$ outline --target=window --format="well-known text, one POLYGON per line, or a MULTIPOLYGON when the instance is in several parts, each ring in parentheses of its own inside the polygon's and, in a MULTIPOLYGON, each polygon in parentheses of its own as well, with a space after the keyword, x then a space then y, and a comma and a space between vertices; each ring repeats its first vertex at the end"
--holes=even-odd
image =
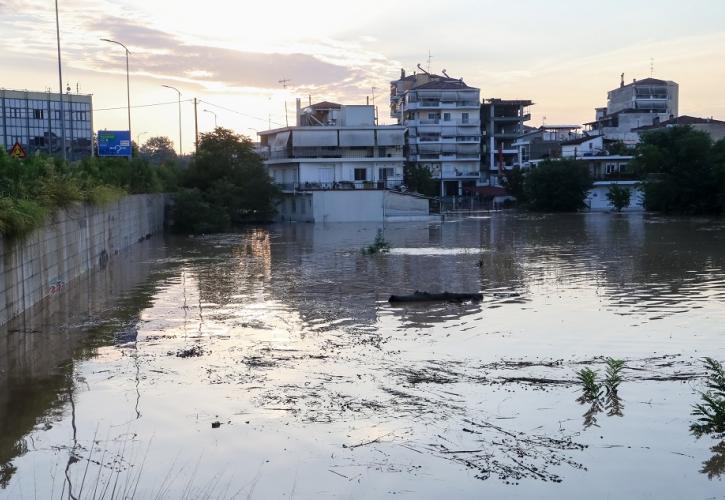
POLYGON ((617 172, 618 170, 617 166, 614 164, 607 164, 606 167, 606 173, 608 174, 612 174, 617 172))
POLYGON ((40 109, 34 109, 33 112, 33 118, 37 120, 41 120, 44 119, 44 110, 40 109))
POLYGON ((395 172, 394 168, 385 167, 387 168, 379 168, 378 175, 379 173, 379 179, 383 181, 385 181, 389 179, 390 178, 394 177, 395 172))
POLYGON ((357 181, 363 181, 367 180, 367 169, 365 168, 355 168, 354 171, 354 180, 357 181))
POLYGON ((465 124, 469 123, 469 113, 465 112, 463 113, 462 114, 462 123, 465 124))
POLYGON ((451 114, 447 112, 443 114, 443 120, 446 121, 450 121, 451 119, 451 114))
POLYGON ((429 119, 433 120, 438 118, 438 117, 436 113, 428 113, 428 119, 429 119))

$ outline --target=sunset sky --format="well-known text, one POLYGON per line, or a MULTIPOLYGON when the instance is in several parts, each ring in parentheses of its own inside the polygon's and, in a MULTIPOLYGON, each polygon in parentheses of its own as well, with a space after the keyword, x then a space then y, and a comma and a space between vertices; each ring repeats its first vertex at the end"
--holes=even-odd
MULTIPOLYGON (((176 93, 161 85, 178 86, 186 100, 195 97, 221 107, 199 104, 199 132, 213 129, 214 117, 202 109, 216 111, 220 125, 254 137, 255 131, 284 123, 284 100, 293 114, 295 97, 362 104, 375 86, 381 118, 388 120, 389 81, 399 76, 401 66, 411 73, 419 62, 426 68, 429 49, 432 54, 431 70, 463 78, 470 85, 481 88, 482 97, 525 98, 534 100, 532 125, 539 126, 546 115, 546 123, 582 123, 593 119, 594 107, 606 105, 606 92, 618 85, 622 71, 628 81, 649 76, 652 58, 655 77, 674 80, 680 84, 680 114, 725 118, 725 3, 721 0, 610 0, 598 3, 564 0, 471 0, 400 2, 385 1, 347 2, 321 0, 287 1, 282 0, 227 2, 217 0, 190 3, 167 0, 59 0, 64 79, 74 90, 94 95, 95 129, 123 129, 126 125, 126 110, 104 110, 126 105, 124 50, 99 39, 112 38, 127 44, 131 51, 131 106, 176 101, 176 93), (292 80, 286 92, 278 82, 282 77, 292 80)), ((58 91, 53 1, 47 0, 0 0, 2 35, 0 39, 0 88, 58 91)), ((177 106, 163 105, 132 109, 133 136, 167 135, 178 145, 177 106)), ((193 140, 193 106, 183 102, 183 147, 190 152, 193 140)))

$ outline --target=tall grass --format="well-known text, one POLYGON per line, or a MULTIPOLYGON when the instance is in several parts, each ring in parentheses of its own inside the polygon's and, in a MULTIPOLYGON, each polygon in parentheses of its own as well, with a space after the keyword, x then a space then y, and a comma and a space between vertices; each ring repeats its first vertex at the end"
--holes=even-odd
POLYGON ((693 405, 692 415, 698 417, 696 421, 690 427, 692 433, 699 437, 705 434, 725 434, 725 371, 721 363, 711 358, 705 357, 703 362, 707 378, 707 391, 700 392, 701 398, 701 402, 697 404, 693 405))

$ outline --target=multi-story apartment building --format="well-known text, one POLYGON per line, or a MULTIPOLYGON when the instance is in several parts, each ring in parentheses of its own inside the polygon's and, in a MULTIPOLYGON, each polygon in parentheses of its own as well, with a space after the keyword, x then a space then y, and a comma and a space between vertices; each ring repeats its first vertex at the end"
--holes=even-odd
POLYGON ((518 150, 514 145, 515 140, 527 132, 525 122, 530 120, 531 116, 527 108, 534 103, 530 100, 506 100, 493 98, 485 100, 481 105, 480 111, 483 140, 482 172, 484 177, 488 179, 490 185, 499 185, 499 172, 513 168, 518 162, 518 150))
POLYGON ((480 181, 481 132, 480 127, 480 90, 469 86, 462 80, 433 74, 423 71, 406 77, 404 69, 399 80, 391 82, 391 117, 396 118, 399 124, 407 128, 406 156, 409 164, 422 166, 429 169, 433 178, 440 180, 441 196, 462 196, 467 188, 474 188, 480 181))
POLYGON ((547 125, 523 134, 512 143, 512 147, 516 149, 516 153, 515 166, 519 166, 523 168, 534 166, 543 160, 560 158, 562 154, 562 145, 567 142, 577 140, 582 137, 579 131, 581 127, 577 125, 547 125))
POLYGON ((285 191, 329 189, 390 189, 402 185, 403 179, 404 153, 404 128, 400 126, 375 126, 374 106, 364 105, 342 105, 325 101, 301 109, 298 101, 296 126, 282 128, 260 132, 260 149, 271 177, 285 191))
POLYGON ((596 108, 596 116, 594 121, 586 124, 591 134, 600 134, 611 140, 619 140, 631 145, 639 142, 639 135, 634 129, 648 126, 677 117, 678 111, 679 87, 677 83, 653 78, 647 78, 639 81, 635 79, 632 83, 625 85, 623 74, 619 88, 612 90, 608 93, 608 103, 606 108, 596 108))
MULTIPOLYGON (((60 95, 56 93, 21 91, 0 89, 0 145, 9 151, 17 142, 28 155, 37 152, 58 155, 62 154, 62 136, 60 95)), ((68 160, 76 160, 93 154, 93 135, 92 96, 72 94, 64 94, 66 152, 68 160)))

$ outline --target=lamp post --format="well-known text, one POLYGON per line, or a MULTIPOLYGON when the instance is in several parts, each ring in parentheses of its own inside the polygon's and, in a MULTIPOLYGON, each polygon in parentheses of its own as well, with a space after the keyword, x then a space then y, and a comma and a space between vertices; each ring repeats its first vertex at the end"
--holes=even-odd
POLYGON ((215 129, 218 128, 217 119, 217 114, 213 111, 206 109, 205 109, 202 111, 213 114, 214 116, 215 129))
POLYGON ((178 97, 178 108, 179 130, 179 156, 183 156, 182 143, 182 132, 181 109, 181 92, 176 88, 172 86, 166 85, 162 85, 163 87, 177 91, 178 97))
MULTIPOLYGON (((128 120, 129 138, 131 137, 131 117, 130 94, 130 87, 129 64, 129 56, 130 52, 128 48, 122 43, 117 41, 104 38, 100 40, 107 42, 119 45, 124 48, 126 56, 127 97, 128 120)), ((132 155, 132 147, 129 155, 129 159, 131 159, 132 155)))
POLYGON ((63 95, 62 70, 61 59, 61 51, 60 42, 59 25, 58 2, 59 1, 55 0, 56 31, 57 37, 58 72, 59 82, 60 107, 61 123, 62 149, 63 159, 65 162, 67 158, 66 145, 65 122, 65 117, 63 95))
POLYGON ((140 138, 144 135, 148 134, 150 132, 142 132, 138 134, 137 135, 137 141, 136 141, 139 148, 140 148, 141 144, 140 142, 140 138))

